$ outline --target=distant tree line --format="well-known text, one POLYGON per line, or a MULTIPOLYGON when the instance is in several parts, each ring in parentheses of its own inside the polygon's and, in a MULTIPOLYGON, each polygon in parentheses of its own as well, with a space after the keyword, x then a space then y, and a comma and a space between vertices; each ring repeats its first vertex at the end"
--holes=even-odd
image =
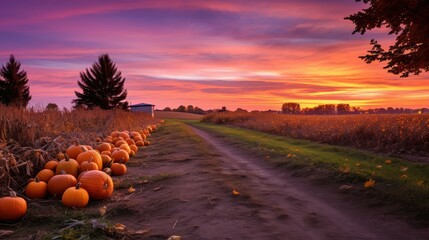
POLYGON ((400 108, 387 107, 387 108, 362 109, 359 107, 353 107, 348 104, 341 103, 336 105, 334 104, 324 104, 316 106, 312 108, 305 108, 301 109, 299 103, 293 102, 288 102, 283 104, 281 109, 281 113, 286 114, 292 114, 315 115, 332 115, 336 114, 340 115, 353 114, 400 114, 423 113, 429 113, 429 109, 425 108, 418 109, 400 108))

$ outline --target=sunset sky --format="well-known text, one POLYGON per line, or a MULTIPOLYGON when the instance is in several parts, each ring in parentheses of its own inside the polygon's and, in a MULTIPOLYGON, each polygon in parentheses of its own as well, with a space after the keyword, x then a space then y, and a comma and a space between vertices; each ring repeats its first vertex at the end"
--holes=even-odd
POLYGON ((134 103, 145 102, 155 104, 156 108, 175 107, 181 104, 198 106, 204 109, 226 107, 233 110, 239 107, 251 110, 280 109, 282 103, 292 101, 301 103, 301 107, 311 107, 319 104, 334 103, 345 103, 366 108, 381 107, 429 107, 429 73, 424 73, 419 76, 402 79, 398 76, 386 73, 384 63, 368 65, 358 58, 370 48, 369 43, 371 37, 389 45, 395 37, 386 35, 386 30, 377 30, 363 36, 351 34, 354 28, 353 24, 343 18, 365 7, 363 3, 357 3, 353 0, 276 0, 268 1, 234 0, 223 1, 197 0, 181 1, 89 0, 58 1, 52 0, 2 1, 0 12, 0 63, 5 64, 10 54, 14 54, 28 74, 32 98, 30 106, 44 106, 52 101, 62 107, 71 107, 71 101, 75 96, 74 91, 78 89, 79 72, 91 66, 101 54, 108 53, 126 78, 129 102, 134 103))

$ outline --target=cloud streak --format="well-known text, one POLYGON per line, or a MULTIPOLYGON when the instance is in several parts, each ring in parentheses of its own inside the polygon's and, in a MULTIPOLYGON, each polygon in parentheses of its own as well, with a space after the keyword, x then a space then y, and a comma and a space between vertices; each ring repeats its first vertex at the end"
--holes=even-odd
POLYGON ((130 1, 97 0, 91 1, 78 0, 71 2, 42 0, 38 1, 18 0, 5 2, 0 10, 0 63, 5 63, 9 54, 14 54, 28 72, 34 105, 56 102, 61 106, 70 107, 76 90, 80 72, 91 66, 100 54, 109 53, 125 77, 130 102, 152 102, 160 108, 182 104, 191 104, 206 108, 218 108, 226 104, 229 108, 266 109, 278 109, 284 101, 297 101, 309 106, 325 103, 347 102, 364 107, 393 105, 407 107, 425 107, 429 93, 427 74, 405 80, 385 73, 381 64, 367 65, 356 57, 367 51, 369 39, 375 38, 384 43, 392 42, 392 38, 379 31, 363 36, 352 36, 353 26, 344 17, 363 8, 364 4, 351 1, 335 0, 318 1, 314 0, 261 1, 238 0, 226 1, 130 1))

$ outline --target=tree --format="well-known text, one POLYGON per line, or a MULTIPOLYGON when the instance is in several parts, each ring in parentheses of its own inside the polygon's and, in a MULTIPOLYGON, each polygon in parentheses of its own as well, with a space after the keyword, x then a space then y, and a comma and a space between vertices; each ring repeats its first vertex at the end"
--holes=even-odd
POLYGON ((162 110, 165 111, 172 111, 170 107, 166 107, 162 110))
POLYGON ((300 104, 298 103, 290 102, 288 103, 284 103, 282 106, 282 113, 285 114, 299 114, 300 112, 300 104))
POLYGON ((47 103, 46 110, 49 111, 59 111, 59 108, 57 104, 53 103, 49 103, 48 105, 47 103))
POLYGON ((187 108, 187 112, 189 113, 193 113, 194 112, 194 108, 193 105, 188 105, 187 108))
POLYGON ((337 114, 346 114, 350 113, 351 108, 349 104, 338 104, 337 107, 337 114))
POLYGON ((125 79, 110 58, 108 54, 104 54, 98 57, 98 61, 93 64, 91 69, 86 69, 86 71, 80 73, 81 81, 77 81, 79 86, 83 92, 81 93, 75 91, 77 98, 72 101, 75 105, 75 107, 80 106, 84 106, 89 109, 92 109, 99 106, 102 109, 111 109, 115 108, 128 109, 128 102, 124 101, 127 95, 127 91, 124 87, 125 79))
POLYGON ((177 109, 178 112, 186 112, 186 107, 184 105, 180 105, 177 109))
POLYGON ((16 60, 12 54, 6 66, 3 65, 0 71, 0 101, 4 104, 10 106, 22 107, 26 107, 31 99, 31 96, 29 90, 27 74, 25 70, 20 70, 21 63, 16 60))
POLYGON ((410 73, 417 75, 423 71, 429 71, 429 0, 403 0, 399 1, 385 0, 355 0, 358 2, 362 2, 371 4, 368 8, 344 18, 352 21, 356 25, 353 34, 357 33, 364 34, 368 31, 376 28, 380 28, 384 26, 390 29, 389 34, 393 34, 397 35, 394 45, 385 50, 376 40, 372 39, 370 43, 372 47, 365 56, 360 56, 365 62, 370 63, 374 61, 387 62, 387 64, 384 68, 389 72, 395 74, 400 74, 401 77, 408 77, 410 73))

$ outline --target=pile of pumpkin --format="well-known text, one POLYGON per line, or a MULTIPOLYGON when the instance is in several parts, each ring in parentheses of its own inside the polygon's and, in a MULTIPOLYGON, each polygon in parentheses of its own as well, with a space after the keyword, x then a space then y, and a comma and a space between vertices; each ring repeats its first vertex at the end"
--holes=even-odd
MULTIPOLYGON (((26 197, 30 199, 42 199, 49 195, 62 200, 62 204, 67 207, 80 208, 87 206, 89 200, 100 200, 108 198, 113 194, 114 185, 111 176, 120 176, 125 174, 127 170, 126 164, 132 156, 136 154, 139 147, 143 147, 151 144, 146 138, 150 133, 156 129, 156 125, 150 125, 140 132, 115 131, 103 139, 99 138, 95 139, 97 143, 95 149, 88 145, 81 145, 78 142, 68 147, 65 154, 61 152, 57 154, 57 159, 53 159, 47 162, 42 170, 33 178, 29 179, 25 192, 26 197)), ((0 221, 15 221, 20 219, 27 213, 27 205, 25 199, 17 196, 15 192, 11 191, 9 197, 4 197, 0 198, 0 221)))

